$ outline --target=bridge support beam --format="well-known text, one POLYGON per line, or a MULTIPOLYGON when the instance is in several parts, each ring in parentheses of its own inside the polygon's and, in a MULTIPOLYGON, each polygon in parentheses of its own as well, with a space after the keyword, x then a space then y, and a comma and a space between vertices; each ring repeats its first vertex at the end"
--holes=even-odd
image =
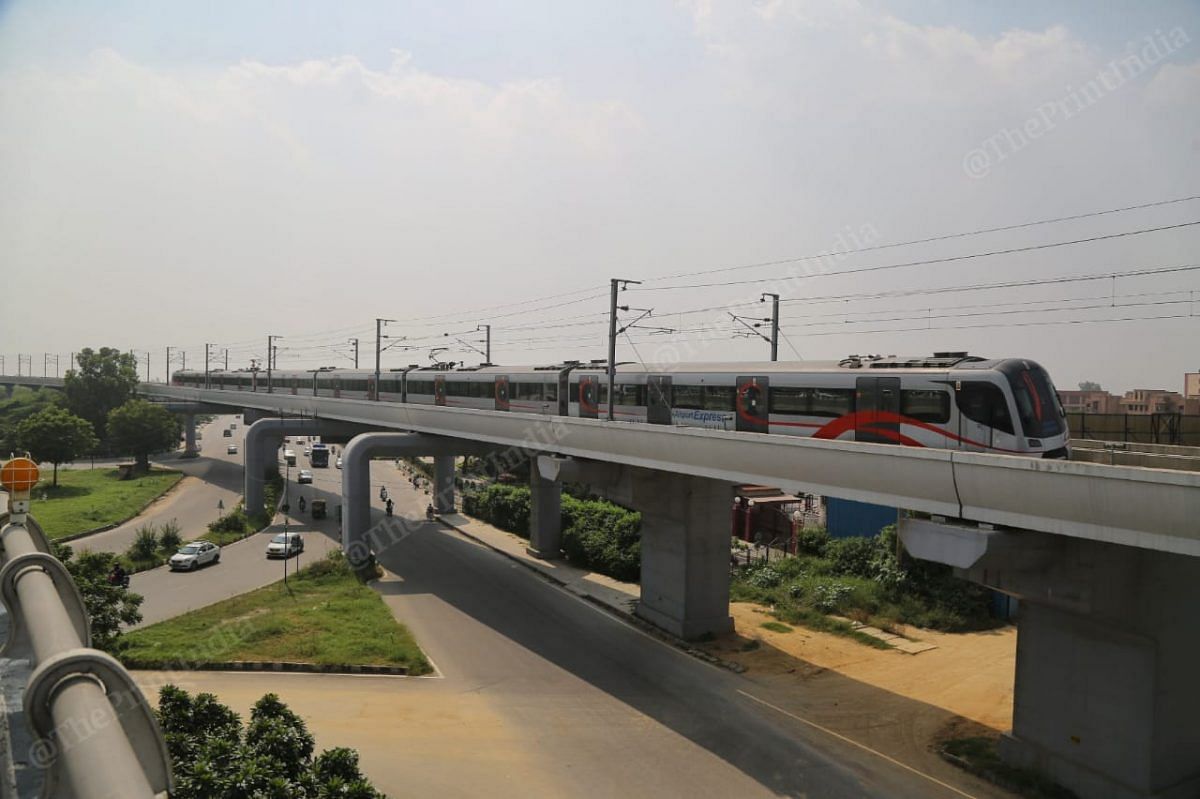
POLYGON ((437 513, 453 513, 455 509, 455 485, 454 481, 455 455, 440 455, 434 457, 434 494, 433 503, 437 513))
POLYGON ((1200 558, 1043 533, 986 531, 907 518, 900 525, 901 538, 912 555, 956 566, 962 576, 1020 599, 1020 606, 1012 731, 1001 742, 1001 754, 1010 762, 1038 769, 1082 796, 1171 799, 1200 795, 1200 684, 1195 677, 1195 664, 1200 661, 1200 639, 1195 634, 1194 609, 1200 607, 1200 558))
POLYGON ((537 558, 549 560, 560 558, 562 554, 561 515, 561 483, 542 474, 540 463, 546 456, 531 458, 530 467, 531 507, 529 544, 526 549, 527 553, 537 558))
POLYGON ((195 458, 200 454, 196 444, 196 432, 195 415, 187 412, 184 417, 185 446, 184 451, 181 455, 182 458, 195 458))
POLYGON ((361 426, 347 423, 318 419, 260 419, 246 426, 243 448, 244 456, 244 506, 248 514, 259 513, 264 503, 267 469, 277 463, 277 452, 284 436, 299 435, 352 435, 363 430, 361 426))
MULTIPOLYGON (((453 507, 453 458, 460 455, 487 455, 497 447, 466 440, 411 433, 375 433, 357 435, 343 449, 342 490, 343 498, 342 547, 355 570, 369 566, 371 554, 379 552, 395 541, 388 538, 390 531, 373 534, 371 519, 370 462, 376 456, 393 458, 434 456, 436 473, 438 463, 449 461, 450 506, 453 507)), ((442 501, 435 485, 435 507, 441 506, 442 501)), ((446 467, 442 465, 440 474, 444 475, 446 467)))

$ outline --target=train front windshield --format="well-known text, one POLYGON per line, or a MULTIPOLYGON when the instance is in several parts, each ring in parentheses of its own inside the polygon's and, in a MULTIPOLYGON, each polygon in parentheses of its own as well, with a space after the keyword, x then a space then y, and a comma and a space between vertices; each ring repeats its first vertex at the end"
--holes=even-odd
POLYGON ((1020 360, 1012 360, 1003 364, 1000 369, 1006 376, 1012 389, 1022 429, 1027 437, 1048 438, 1060 435, 1065 431, 1065 414, 1058 400, 1056 391, 1046 371, 1036 363, 1020 360))

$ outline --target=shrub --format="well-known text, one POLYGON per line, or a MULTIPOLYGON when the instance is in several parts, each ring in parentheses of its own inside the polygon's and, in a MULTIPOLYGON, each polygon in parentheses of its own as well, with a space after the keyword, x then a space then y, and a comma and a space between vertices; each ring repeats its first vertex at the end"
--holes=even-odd
POLYGON ((767 589, 776 587, 781 583, 782 577, 779 572, 769 566, 760 566, 752 569, 748 575, 747 580, 750 584, 758 588, 767 589))
POLYGON ((853 587, 837 582, 820 583, 814 587, 812 598, 813 606, 822 612, 827 613, 838 611, 853 592, 853 587))
POLYGON ((159 546, 161 551, 167 553, 171 553, 178 549, 182 542, 182 538, 180 532, 180 527, 176 519, 170 521, 162 524, 160 528, 160 533, 159 546))
POLYGON ((580 499, 564 494, 562 503, 563 549, 573 564, 628 582, 636 582, 640 576, 640 534, 641 514, 603 500, 580 499))
POLYGON ((213 533, 222 533, 241 534, 245 533, 248 524, 248 520, 241 508, 239 507, 222 516, 208 525, 209 531, 213 533))
POLYGON ((852 537, 841 539, 830 540, 825 547, 825 555, 829 560, 833 574, 869 578, 874 576, 873 560, 876 544, 875 538, 852 537))
POLYGON ((825 554, 825 549, 830 539, 826 530, 819 527, 804 527, 797 535, 797 547, 798 551, 821 557, 825 554))
POLYGON ((129 554, 132 559, 138 561, 149 561, 154 559, 159 550, 159 539, 153 525, 145 525, 137 529, 134 540, 129 549, 129 554))

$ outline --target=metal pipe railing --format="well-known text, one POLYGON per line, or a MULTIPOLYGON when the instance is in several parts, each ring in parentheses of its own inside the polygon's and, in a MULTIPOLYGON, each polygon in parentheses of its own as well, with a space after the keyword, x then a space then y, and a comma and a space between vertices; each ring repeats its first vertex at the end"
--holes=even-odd
POLYGON ((34 670, 25 691, 26 714, 38 740, 29 760, 45 767, 46 795, 93 799, 152 799, 171 789, 170 769, 163 740, 147 704, 124 668, 109 656, 90 647, 90 635, 81 598, 63 565, 44 550, 45 540, 31 517, 8 524, 8 513, 1 514, 3 551, 0 581, 14 630, 21 633, 19 642, 9 641, 6 647, 27 641, 34 670))

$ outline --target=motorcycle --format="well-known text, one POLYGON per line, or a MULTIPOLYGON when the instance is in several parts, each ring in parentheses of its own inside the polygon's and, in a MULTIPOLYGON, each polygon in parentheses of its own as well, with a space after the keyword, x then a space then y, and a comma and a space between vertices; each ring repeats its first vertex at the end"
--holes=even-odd
POLYGON ((426 517, 428 521, 434 520, 435 512, 433 507, 431 503, 430 505, 427 505, 426 512, 426 517))
POLYGON ((387 516, 390 517, 393 515, 394 504, 392 500, 389 499, 386 503, 385 510, 387 516))

